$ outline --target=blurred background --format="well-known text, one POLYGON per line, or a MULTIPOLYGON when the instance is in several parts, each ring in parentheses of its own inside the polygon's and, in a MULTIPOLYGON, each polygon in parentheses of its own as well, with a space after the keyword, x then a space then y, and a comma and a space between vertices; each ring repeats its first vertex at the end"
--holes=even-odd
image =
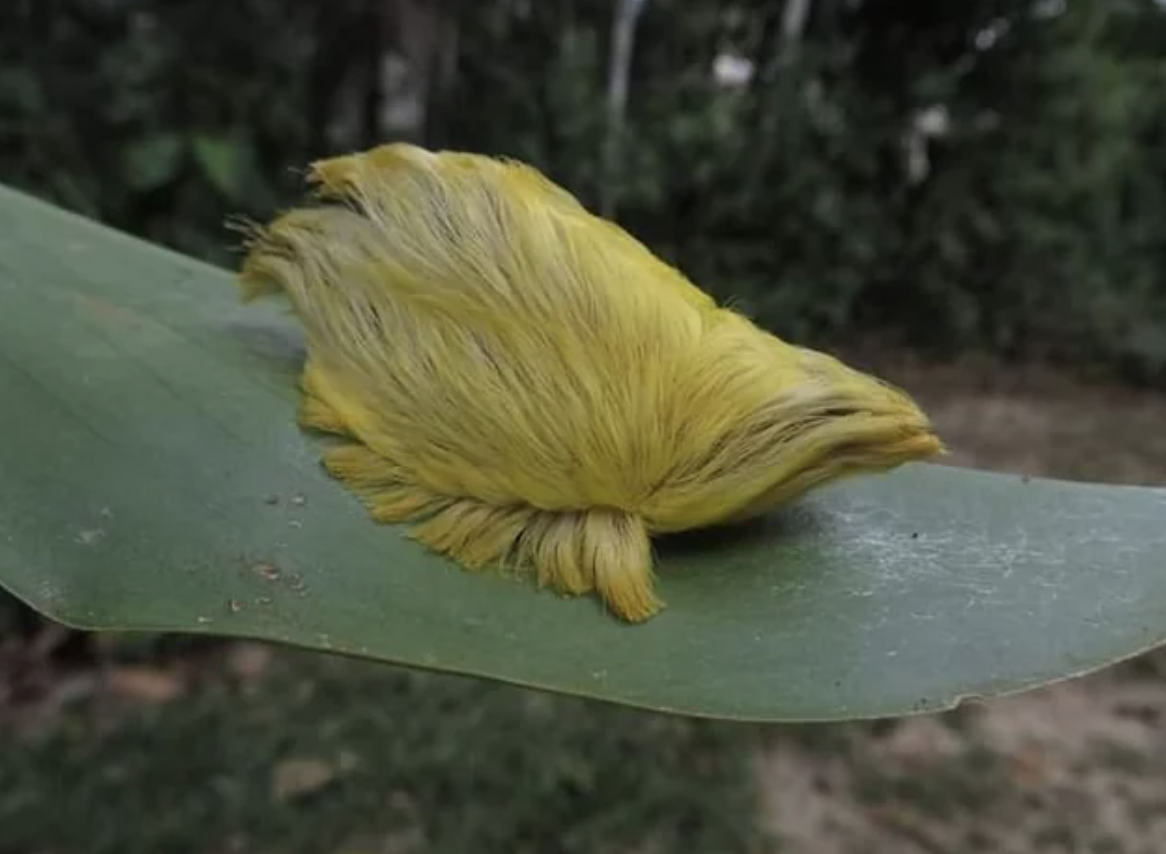
MULTIPOLYGON (((1114 482, 1166 485, 1166 7, 1153 0, 244 0, 1 0, 0 5, 0 182, 221 266, 238 262, 224 220, 235 213, 264 218, 299 198, 303 167, 313 159, 397 139, 513 156, 531 162, 777 334, 836 352, 909 388, 934 415, 958 465, 1114 482)), ((1071 683, 938 716, 868 724, 765 728, 679 720, 497 686, 244 644, 80 634, 49 626, 7 598, 0 599, 0 854, 535 852, 1093 852, 1158 854, 1166 842, 1166 658, 1156 653, 1071 683)))

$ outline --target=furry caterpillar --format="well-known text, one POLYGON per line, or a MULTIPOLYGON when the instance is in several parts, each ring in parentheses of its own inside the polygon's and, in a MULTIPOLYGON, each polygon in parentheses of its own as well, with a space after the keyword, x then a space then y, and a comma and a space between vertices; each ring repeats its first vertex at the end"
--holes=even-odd
POLYGON ((574 197, 526 165, 482 156, 393 144, 311 165, 316 204, 293 210, 249 232, 240 280, 244 300, 284 292, 305 329, 308 354, 302 377, 301 424, 343 438, 323 455, 327 470, 364 500, 374 520, 414 523, 413 537, 471 570, 505 561, 532 571, 540 584, 571 595, 595 591, 611 611, 628 621, 643 621, 658 611, 650 536, 746 519, 844 474, 888 469, 941 452, 928 419, 907 395, 822 353, 787 344, 714 301, 622 229, 589 213, 574 197))

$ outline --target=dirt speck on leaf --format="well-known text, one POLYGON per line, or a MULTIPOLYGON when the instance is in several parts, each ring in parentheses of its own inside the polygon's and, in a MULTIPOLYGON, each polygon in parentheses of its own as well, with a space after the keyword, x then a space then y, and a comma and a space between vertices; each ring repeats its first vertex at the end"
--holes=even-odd
POLYGON ((76 541, 81 544, 86 545, 93 545, 104 539, 106 532, 102 529, 91 529, 79 531, 76 536, 76 541))
POLYGON ((254 572, 263 578, 270 581, 277 581, 281 576, 281 572, 275 565, 269 562, 259 562, 253 568, 254 572))

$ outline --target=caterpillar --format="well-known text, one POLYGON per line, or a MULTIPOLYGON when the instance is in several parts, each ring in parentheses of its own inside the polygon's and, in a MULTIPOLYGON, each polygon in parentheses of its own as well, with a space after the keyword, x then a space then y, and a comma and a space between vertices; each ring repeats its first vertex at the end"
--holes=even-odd
POLYGON ((361 499, 378 523, 411 523, 410 536, 472 571, 493 565, 515 567, 563 595, 596 594, 609 611, 629 622, 643 622, 661 609, 653 563, 653 536, 746 520, 844 475, 887 470, 943 452, 929 419, 906 393, 825 353, 787 343, 712 298, 616 224, 591 214, 574 196, 528 165, 513 160, 395 143, 311 164, 309 202, 247 231, 239 280, 243 302, 283 293, 303 327, 308 351, 301 377, 300 425, 338 437, 321 455, 327 471, 361 499))

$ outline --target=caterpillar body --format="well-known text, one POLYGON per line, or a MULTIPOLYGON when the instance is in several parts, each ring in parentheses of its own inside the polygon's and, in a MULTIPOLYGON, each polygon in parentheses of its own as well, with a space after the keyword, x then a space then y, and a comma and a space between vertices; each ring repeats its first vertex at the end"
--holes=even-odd
POLYGON ((248 235, 240 282, 244 300, 283 292, 305 329, 308 356, 302 373, 300 424, 341 438, 322 455, 327 470, 365 502, 374 520, 412 524, 412 537, 470 569, 505 563, 530 571, 540 584, 570 595, 595 592, 612 612, 627 621, 643 621, 662 607, 655 589, 651 540, 654 535, 729 523, 759 514, 842 475, 883 470, 936 455, 942 448, 927 417, 906 394, 821 352, 788 344, 716 302, 621 228, 588 212, 573 196, 525 164, 478 155, 393 144, 312 164, 313 203, 287 212, 248 235))

